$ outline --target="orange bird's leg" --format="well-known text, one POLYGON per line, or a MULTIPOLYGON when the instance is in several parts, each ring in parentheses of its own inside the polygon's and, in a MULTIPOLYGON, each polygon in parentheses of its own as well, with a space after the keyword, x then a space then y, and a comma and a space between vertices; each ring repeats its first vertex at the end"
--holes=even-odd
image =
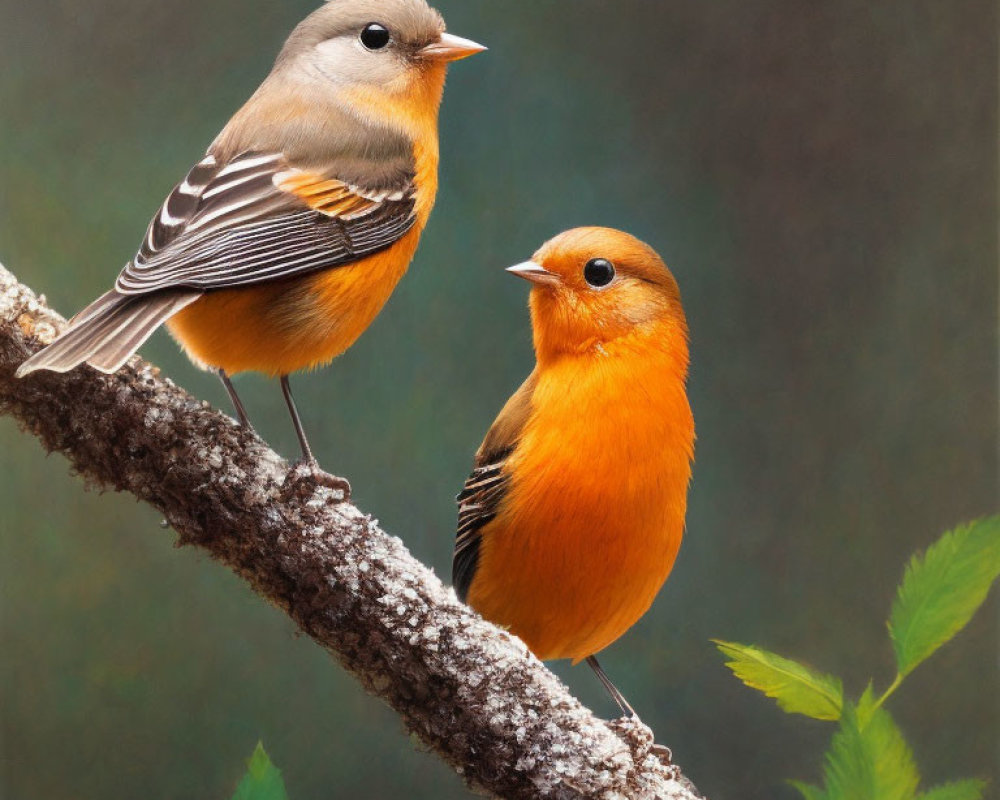
MULTIPOLYGON (((604 671, 594 655, 590 655, 585 660, 593 670, 600 681, 622 711, 623 717, 641 723, 640 719, 635 711, 604 671)), ((666 764, 672 764, 672 753, 669 747, 653 743, 650 751, 666 764)))
POLYGON ((586 658, 586 662, 592 669, 606 690, 619 707, 624 717, 630 718, 637 717, 636 713, 620 691, 612 682, 599 663, 595 656, 591 655, 586 658))

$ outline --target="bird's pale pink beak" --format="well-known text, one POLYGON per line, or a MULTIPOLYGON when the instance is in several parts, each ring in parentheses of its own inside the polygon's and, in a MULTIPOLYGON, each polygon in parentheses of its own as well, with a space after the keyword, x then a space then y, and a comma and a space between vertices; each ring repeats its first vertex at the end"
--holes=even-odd
POLYGON ((419 55, 430 60, 448 62, 459 60, 487 50, 486 47, 471 40, 444 32, 437 41, 425 46, 418 51, 419 55))
POLYGON ((512 274, 534 283, 542 285, 556 285, 560 283, 560 277, 555 273, 547 270, 537 263, 533 261, 527 261, 507 268, 506 271, 512 274))

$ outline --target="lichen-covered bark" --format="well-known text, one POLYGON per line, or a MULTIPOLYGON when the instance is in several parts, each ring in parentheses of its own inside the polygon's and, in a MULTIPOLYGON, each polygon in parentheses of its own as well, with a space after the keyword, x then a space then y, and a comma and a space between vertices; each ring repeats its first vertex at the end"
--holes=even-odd
POLYGON ((639 722, 597 720, 518 640, 476 616, 395 538, 331 489, 316 486, 307 474, 289 473, 288 464, 256 437, 160 375, 156 368, 137 358, 111 377, 83 367, 66 374, 36 373, 21 381, 14 377, 15 367, 63 328, 64 321, 0 265, 0 409, 40 439, 47 450, 63 453, 87 483, 133 493, 160 511, 184 543, 202 547, 249 582, 257 592, 287 612, 303 630, 355 675, 367 690, 388 702, 411 729, 479 791, 508 798, 698 798, 691 784, 653 747, 652 734, 639 722))

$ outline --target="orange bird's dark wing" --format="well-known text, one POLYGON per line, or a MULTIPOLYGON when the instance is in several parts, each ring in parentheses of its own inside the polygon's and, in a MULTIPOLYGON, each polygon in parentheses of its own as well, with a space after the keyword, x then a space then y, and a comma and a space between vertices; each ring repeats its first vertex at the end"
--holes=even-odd
POLYGON ((478 566, 480 548, 485 526, 496 517, 509 488, 511 477, 511 459, 531 414, 532 396, 538 379, 533 372, 507 403, 491 427, 476 455, 475 465, 461 492, 455 497, 459 507, 456 539, 453 557, 453 583, 460 598, 465 601, 478 566))
POLYGON ((390 246, 408 232, 415 222, 413 175, 400 175, 383 185, 367 187, 350 184, 333 174, 293 168, 280 153, 246 152, 220 164, 212 154, 199 162, 170 194, 150 224, 141 249, 120 274, 115 289, 122 295, 139 295, 169 289, 209 290, 236 287, 293 277, 354 262, 390 246))

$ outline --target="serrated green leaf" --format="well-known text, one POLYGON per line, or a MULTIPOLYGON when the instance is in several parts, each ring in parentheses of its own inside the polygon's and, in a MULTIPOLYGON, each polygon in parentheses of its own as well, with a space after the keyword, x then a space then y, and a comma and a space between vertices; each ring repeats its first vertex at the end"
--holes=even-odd
POLYGON ((263 747, 259 741, 248 763, 248 768, 246 773, 238 786, 232 800, 288 800, 284 783, 279 770, 273 765, 263 747))
POLYGON ((843 700, 842 684, 839 678, 815 671, 801 664, 752 645, 745 645, 717 640, 713 640, 718 649, 729 659, 726 664, 741 681, 775 699, 783 710, 789 713, 797 713, 821 720, 836 720, 840 717, 843 700))
POLYGON ((973 779, 968 779, 941 785, 919 795, 918 800, 981 800, 986 785, 984 781, 973 779))
POLYGON ((883 709, 875 709, 867 725, 860 725, 855 707, 849 704, 844 709, 839 729, 833 738, 824 769, 826 800, 912 800, 915 796, 919 775, 909 747, 890 715, 883 709))
POLYGON ((868 724, 877 708, 873 686, 870 681, 866 688, 859 699, 855 709, 859 726, 863 728, 868 724))
POLYGON ((964 627, 985 599, 992 583, 1000 573, 1000 517, 995 516, 960 527, 946 533, 922 555, 914 556, 907 567, 891 611, 889 630, 895 651, 899 676, 905 676, 964 627))
POLYGON ((814 785, 799 781, 789 780, 788 783, 800 793, 805 800, 825 800, 826 796, 822 789, 814 785))

